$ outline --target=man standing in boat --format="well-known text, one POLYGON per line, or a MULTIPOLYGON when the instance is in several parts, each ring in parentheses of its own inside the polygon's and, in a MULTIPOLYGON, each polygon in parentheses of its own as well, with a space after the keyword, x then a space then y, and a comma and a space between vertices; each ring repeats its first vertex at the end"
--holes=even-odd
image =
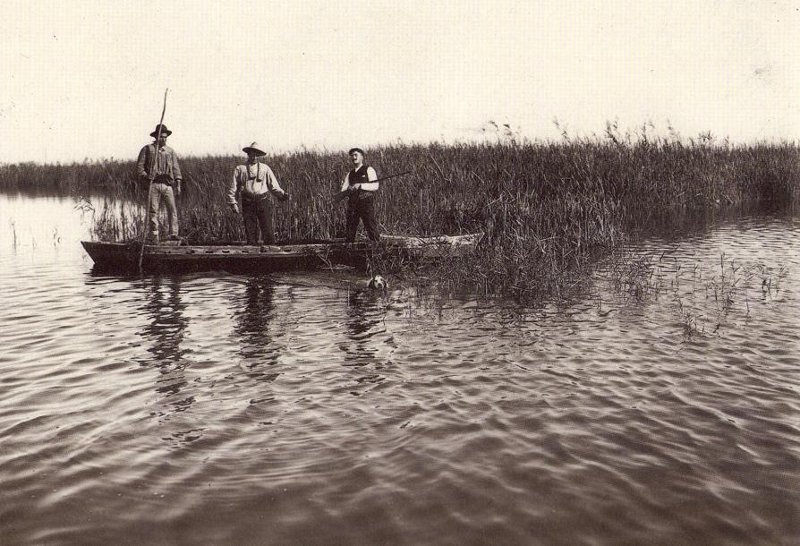
POLYGON ((165 125, 157 125, 155 129, 150 135, 154 138, 154 142, 143 147, 140 151, 137 162, 137 171, 139 178, 149 184, 149 208, 150 236, 154 242, 158 242, 159 234, 158 215, 163 202, 167 212, 169 240, 178 240, 178 218, 175 197, 180 195, 182 176, 177 156, 173 149, 166 145, 166 141, 171 132, 165 125))
POLYGON ((370 240, 375 241, 379 240, 378 224, 375 216, 374 205, 375 196, 379 186, 375 169, 364 163, 364 151, 359 148, 353 148, 347 151, 354 168, 345 176, 340 190, 349 192, 349 196, 346 217, 346 242, 354 242, 359 223, 363 221, 365 230, 370 240))
POLYGON ((241 211, 243 218, 247 244, 252 245, 258 244, 260 231, 264 244, 271 245, 275 243, 272 219, 272 209, 270 197, 270 193, 274 194, 282 201, 288 200, 288 195, 280 186, 271 168, 267 165, 260 162, 259 158, 267 154, 255 141, 249 146, 242 149, 247 155, 246 163, 235 168, 233 179, 228 192, 228 200, 230 207, 239 214, 238 198, 241 194, 241 211))

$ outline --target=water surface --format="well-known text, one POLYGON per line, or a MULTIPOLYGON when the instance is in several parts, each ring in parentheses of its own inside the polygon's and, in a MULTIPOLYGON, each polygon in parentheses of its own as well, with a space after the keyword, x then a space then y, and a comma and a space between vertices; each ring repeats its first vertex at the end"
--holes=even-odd
POLYGON ((743 216, 674 237, 650 237, 630 252, 649 257, 646 277, 618 268, 600 272, 587 295, 564 307, 549 302, 526 308, 501 300, 420 297, 396 284, 385 294, 366 291, 361 275, 351 272, 249 276, 220 273, 136 278, 94 276, 78 241, 88 235, 87 221, 68 199, 2 196, 0 200, 0 446, 0 536, 4 544, 118 543, 365 543, 502 543, 506 544, 691 543, 791 544, 800 536, 800 319, 798 315, 800 227, 797 217, 743 216))

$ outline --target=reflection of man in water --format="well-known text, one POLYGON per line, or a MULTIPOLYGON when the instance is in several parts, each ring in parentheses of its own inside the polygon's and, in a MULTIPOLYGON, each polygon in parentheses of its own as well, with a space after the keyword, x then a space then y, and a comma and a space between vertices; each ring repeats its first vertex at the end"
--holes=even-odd
POLYGON ((375 356, 377 350, 369 339, 376 333, 376 328, 385 316, 385 310, 379 304, 379 299, 368 291, 359 290, 351 293, 348 298, 347 317, 347 333, 352 342, 345 345, 344 349, 347 354, 346 361, 347 365, 356 366, 363 366, 375 362, 375 356))
POLYGON ((273 337, 270 331, 270 322, 275 320, 274 305, 274 282, 266 276, 250 277, 246 285, 243 306, 241 311, 237 312, 236 320, 235 333, 241 342, 240 354, 246 360, 245 365, 250 371, 260 377, 274 379, 278 375, 256 370, 264 364, 271 365, 277 363, 278 351, 273 342, 273 337))
MULTIPOLYGON (((187 384, 183 372, 186 364, 183 359, 184 352, 180 347, 189 321, 183 314, 185 306, 180 297, 180 279, 154 277, 145 282, 147 301, 144 308, 151 320, 140 333, 143 338, 153 344, 146 349, 153 355, 156 366, 160 369, 162 376, 158 381, 157 392, 173 395, 178 393, 187 384)), ((187 401, 175 403, 186 405, 187 401)))

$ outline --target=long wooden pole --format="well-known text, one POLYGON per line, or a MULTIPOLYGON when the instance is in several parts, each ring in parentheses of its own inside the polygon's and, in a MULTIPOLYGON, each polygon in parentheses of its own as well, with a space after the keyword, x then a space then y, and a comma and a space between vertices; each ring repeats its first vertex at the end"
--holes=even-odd
POLYGON ((138 266, 139 273, 142 274, 143 257, 147 234, 148 234, 150 218, 150 205, 152 186, 155 177, 155 173, 158 163, 159 142, 163 126, 164 115, 165 116, 168 88, 165 91, 161 118, 158 125, 158 129, 156 137, 155 152, 149 174, 148 189, 148 194, 146 204, 146 215, 141 244, 138 266))

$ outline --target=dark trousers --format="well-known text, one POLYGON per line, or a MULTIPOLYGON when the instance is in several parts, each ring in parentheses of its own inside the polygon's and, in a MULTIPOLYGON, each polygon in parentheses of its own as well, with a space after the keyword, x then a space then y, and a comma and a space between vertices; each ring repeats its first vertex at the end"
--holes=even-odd
POLYGON ((266 195, 260 198, 252 198, 245 196, 242 197, 242 212, 247 243, 251 245, 258 244, 260 231, 264 244, 274 244, 274 235, 273 231, 271 203, 269 197, 266 195))
POLYGON ((360 219, 363 220, 365 230, 369 239, 376 242, 379 238, 378 226, 374 209, 374 196, 362 191, 360 191, 350 197, 348 203, 346 222, 346 240, 349 242, 354 242, 360 219))

